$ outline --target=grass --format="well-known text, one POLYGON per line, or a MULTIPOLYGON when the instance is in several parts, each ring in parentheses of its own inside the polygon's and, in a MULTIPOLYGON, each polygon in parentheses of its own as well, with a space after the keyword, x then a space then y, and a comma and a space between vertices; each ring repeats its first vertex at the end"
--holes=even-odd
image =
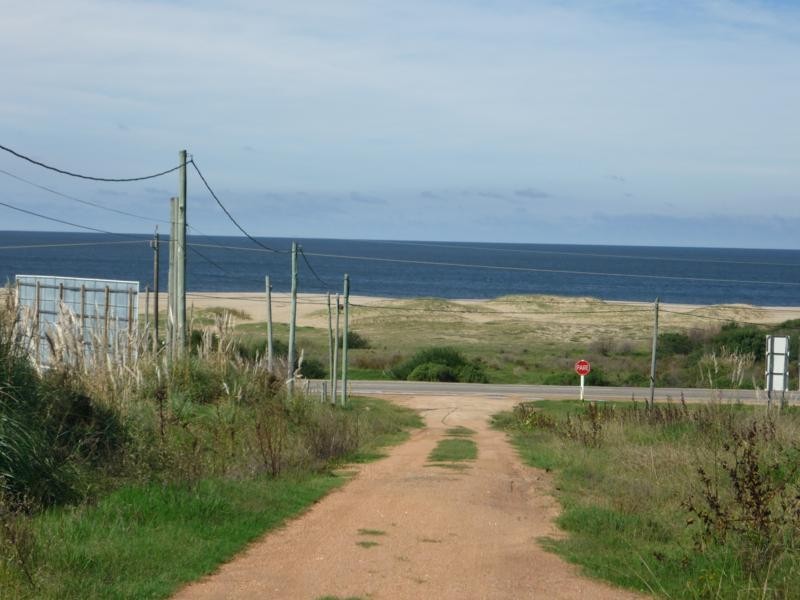
POLYGON ((477 457, 477 445, 471 440, 455 438, 456 439, 444 439, 439 441, 434 449, 429 455, 428 460, 432 463, 446 463, 473 460, 477 457))
MULTIPOLYGON (((98 500, 95 504, 50 509, 28 521, 36 546, 36 559, 33 567, 36 588, 30 587, 19 573, 0 568, 0 596, 26 598, 167 598, 180 586, 214 570, 216 566, 232 557, 248 543, 301 512, 347 479, 326 471, 319 473, 301 471, 274 478, 206 478, 191 484, 154 483, 123 486, 98 500)), ((362 462, 382 456, 380 448, 404 439, 406 428, 422 426, 421 420, 413 411, 377 399, 355 398, 343 413, 361 421, 362 445, 348 457, 362 462)), ((209 407, 202 407, 198 414, 209 416, 214 412, 209 407)), ((379 531, 363 529, 363 535, 380 535, 379 531)), ((349 458, 331 462, 332 468, 349 458)))
POLYGON ((563 508, 557 524, 570 535, 565 538, 544 540, 546 547, 583 567, 584 572, 615 584, 669 598, 792 598, 800 581, 800 520, 794 512, 782 510, 781 505, 796 506, 800 482, 796 463, 800 447, 800 414, 795 409, 781 413, 737 405, 661 406, 650 412, 626 403, 609 403, 598 408, 576 402, 534 402, 495 417, 495 425, 510 432, 521 457, 528 464, 553 472, 555 493, 563 508))
POLYGON ((358 535, 378 536, 382 536, 386 534, 386 532, 382 530, 372 529, 365 529, 363 528, 358 530, 358 535))
POLYGON ((248 543, 303 511, 329 491, 343 483, 344 478, 327 475, 306 475, 275 480, 261 479, 242 481, 211 479, 189 486, 155 484, 123 487, 100 500, 96 506, 58 509, 41 516, 34 524, 42 558, 36 589, 17 588, 11 595, 22 598, 165 598, 180 586, 213 571, 219 564, 230 559, 248 543))
POLYGON ((449 436, 461 437, 470 436, 474 435, 476 432, 469 428, 461 426, 457 426, 446 430, 446 434, 449 436))
POLYGON ((365 541, 360 541, 356 542, 356 545, 366 549, 374 547, 379 545, 379 543, 374 541, 368 540, 363 540, 365 541))

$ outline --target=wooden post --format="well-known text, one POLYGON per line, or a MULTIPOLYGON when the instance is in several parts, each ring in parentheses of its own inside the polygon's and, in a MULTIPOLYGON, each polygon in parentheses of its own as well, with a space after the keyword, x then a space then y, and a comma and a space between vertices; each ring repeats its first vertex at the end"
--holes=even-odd
POLYGON ((331 404, 335 404, 337 400, 338 370, 339 343, 340 321, 340 296, 338 293, 335 298, 336 302, 335 339, 333 361, 332 397, 331 404))
MULTIPOLYGON (((327 296, 328 322, 329 344, 329 377, 331 389, 334 389, 334 382, 337 376, 336 370, 336 366, 334 362, 334 340, 332 318, 331 293, 328 291, 327 296)), ((335 404, 336 399, 334 395, 331 398, 331 403, 335 404)))
POLYGON ((170 200, 171 230, 169 248, 168 287, 167 333, 167 343, 168 355, 171 360, 175 358, 175 324, 176 302, 176 271, 175 264, 177 236, 177 198, 173 197, 170 200))
POLYGON ((287 357, 288 369, 288 377, 287 384, 289 395, 293 395, 294 389, 295 354, 296 332, 297 287, 297 278, 298 274, 297 263, 297 256, 298 248, 296 242, 292 242, 291 259, 291 301, 289 331, 288 353, 287 357))
POLYGON ((86 287, 82 283, 80 291, 80 314, 81 336, 84 340, 85 332, 86 303, 86 287))
POLYGON ((36 357, 37 364, 40 360, 40 343, 41 339, 40 330, 40 314, 41 286, 40 282, 37 279, 35 290, 34 324, 34 328, 33 335, 35 335, 36 343, 36 357))
POLYGON ((652 345, 650 381, 650 388, 649 407, 652 408, 654 404, 655 385, 657 356, 658 328, 659 312, 659 298, 656 298, 654 305, 654 323, 652 345))
POLYGON ((272 288, 271 284, 270 277, 266 275, 265 279, 267 324, 267 359, 268 371, 272 374, 274 365, 274 353, 273 330, 272 314, 271 293, 272 288))
POLYGON ((345 406, 347 402, 348 394, 347 388, 348 384, 348 351, 349 319, 349 301, 350 285, 349 274, 344 274, 344 324, 342 344, 342 378, 341 405, 345 406))
POLYGON ((182 357, 186 346, 186 254, 187 248, 186 244, 187 222, 187 172, 186 165, 187 155, 186 150, 180 150, 179 155, 179 161, 180 167, 179 172, 177 217, 176 280, 176 315, 177 329, 176 351, 178 357, 182 357))
POLYGON ((145 288, 145 331, 149 331, 150 323, 150 287, 148 284, 145 288))
POLYGON ((153 264, 153 280, 154 302, 153 352, 156 353, 158 351, 159 343, 159 282, 160 277, 159 273, 160 261, 160 243, 157 225, 152 246, 154 251, 153 264))

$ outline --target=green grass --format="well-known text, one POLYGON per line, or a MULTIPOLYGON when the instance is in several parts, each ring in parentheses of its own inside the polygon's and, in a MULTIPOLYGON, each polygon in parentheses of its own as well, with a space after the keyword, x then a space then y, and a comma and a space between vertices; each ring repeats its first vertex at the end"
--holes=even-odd
POLYGON ((433 463, 443 463, 473 460, 477 457, 477 446, 472 440, 456 438, 454 439, 444 439, 439 441, 436 447, 429 455, 428 460, 433 463))
MULTIPOLYGON (((574 424, 587 407, 578 402, 537 402, 529 404, 543 420, 524 423, 508 412, 495 416, 494 425, 510 432, 521 457, 527 464, 553 472, 555 493, 563 508, 557 524, 569 534, 565 539, 544 540, 546 547, 581 566, 587 574, 626 587, 670 598, 789 598, 800 583, 800 552, 793 541, 779 551, 767 571, 747 571, 745 559, 753 549, 748 540, 730 535, 724 544, 707 540, 698 548, 700 521, 685 508, 689 498, 702 505, 702 487, 697 471, 699 466, 719 475, 723 512, 731 510, 732 494, 720 461, 723 454, 731 465, 733 460, 724 448, 729 430, 765 417, 763 408, 732 406, 689 407, 684 423, 639 421, 620 417, 626 403, 607 404, 618 417, 601 417, 599 443, 581 443, 579 425, 567 430, 567 414, 574 424), (707 420, 690 416, 704 410, 711 415, 707 420), (560 434, 552 429, 552 422, 562 427, 560 434)), ((800 419, 796 410, 783 412, 776 423, 775 438, 788 447, 800 441, 800 419)), ((765 457, 776 451, 770 441, 759 443, 765 457)))
POLYGON ((461 426, 450 428, 446 430, 446 434, 450 436, 454 436, 458 437, 469 436, 474 435, 476 432, 472 429, 461 426))
POLYGON ((248 543, 300 513, 328 492, 344 482, 344 478, 328 475, 311 475, 274 480, 262 479, 243 481, 206 479, 194 486, 160 485, 127 486, 112 493, 98 502, 96 506, 53 510, 35 520, 34 525, 41 552, 46 556, 37 574, 38 588, 34 590, 19 587, 14 593, 20 597, 44 598, 163 598, 172 594, 179 586, 211 572, 222 562, 230 559, 248 543))
POLYGON ((382 530, 372 529, 365 529, 363 528, 358 530, 358 535, 378 536, 382 536, 386 534, 386 532, 382 530))
POLYGON ((379 543, 374 541, 366 540, 362 541, 359 541, 355 544, 366 549, 374 547, 379 545, 379 543))
MULTIPOLYGON (((36 560, 31 564, 37 588, 31 588, 19 572, 7 569, 0 562, 0 597, 39 598, 168 598, 179 586, 211 572, 221 563, 230 559, 248 543, 300 513, 347 479, 326 473, 294 472, 275 478, 205 478, 193 484, 127 484, 99 498, 95 504, 51 509, 26 520, 36 541, 36 560)), ((358 419, 362 438, 361 448, 344 459, 364 462, 382 456, 381 448, 405 439, 407 428, 422 426, 422 420, 414 411, 378 399, 354 398, 344 412, 358 419)), ((200 407, 194 422, 201 423, 201 418, 214 407, 200 407)), ((363 535, 378 535, 378 530, 365 530, 363 535)), ((343 461, 332 461, 329 468, 334 469, 343 461)))

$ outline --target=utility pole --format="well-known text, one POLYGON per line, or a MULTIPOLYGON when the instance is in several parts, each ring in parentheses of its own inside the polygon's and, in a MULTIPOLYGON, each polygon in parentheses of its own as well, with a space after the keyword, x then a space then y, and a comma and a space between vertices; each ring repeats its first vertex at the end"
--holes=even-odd
POLYGON ((186 343, 186 271, 187 193, 187 167, 186 163, 187 151, 182 149, 179 153, 178 189, 177 224, 177 245, 176 260, 177 274, 176 279, 177 295, 177 338, 176 349, 178 357, 183 357, 186 343))
POLYGON ((268 370, 271 374, 273 370, 274 361, 273 332, 272 313, 271 292, 272 288, 269 275, 265 277, 266 299, 267 325, 267 360, 268 370))
POLYGON ((292 396, 294 391, 295 361, 296 325, 297 295, 297 279, 298 275, 297 262, 297 256, 298 248, 297 243, 293 241, 291 252, 291 303, 290 312, 289 335, 287 363, 288 363, 288 379, 287 383, 289 396, 292 396))
POLYGON ((344 278, 344 327, 342 345, 342 379, 341 402, 343 408, 346 404, 348 395, 347 391, 348 379, 348 346, 349 324, 349 302, 350 284, 349 275, 345 273, 344 278))
POLYGON ((154 237, 151 246, 154 252, 153 259, 153 279, 154 301, 154 327, 153 350, 154 354, 158 351, 159 337, 159 278, 160 252, 158 226, 156 226, 154 237))
POLYGON ((650 376, 650 393, 649 406, 651 409, 654 405, 655 384, 656 372, 657 352, 658 332, 659 310, 659 298, 657 297, 654 304, 654 321, 652 345, 651 367, 650 376))
MULTIPOLYGON (((334 339, 332 321, 331 293, 329 291, 327 294, 328 322, 329 344, 329 375, 331 390, 334 390, 334 382, 337 376, 336 369, 334 362, 334 339)), ((332 403, 335 404, 336 399, 334 394, 331 398, 332 403)))
POLYGON ((176 256, 177 234, 177 198, 173 197, 170 200, 170 219, 171 227, 169 245, 168 295, 167 328, 167 345, 169 360, 175 359, 176 327, 176 312, 177 308, 176 297, 177 288, 176 283, 176 256))
POLYGON ((332 404, 336 403, 338 379, 338 369, 339 343, 340 335, 339 337, 340 325, 340 296, 338 293, 335 300, 336 304, 335 338, 333 361, 334 371, 332 389, 332 404))

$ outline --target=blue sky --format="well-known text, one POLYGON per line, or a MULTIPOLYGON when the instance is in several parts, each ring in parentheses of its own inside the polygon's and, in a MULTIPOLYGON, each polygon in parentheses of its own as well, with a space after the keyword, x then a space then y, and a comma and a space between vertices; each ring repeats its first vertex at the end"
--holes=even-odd
MULTIPOLYGON (((145 174, 176 165, 178 149, 187 148, 230 209, 253 234, 280 236, 800 248, 800 6, 793 2, 745 0, 554 2, 436 0, 376 1, 229 2, 44 0, 4 4, 0 29, 0 71, 4 76, 0 107, 0 143, 66 169, 113 177, 145 174)), ((143 184, 98 184, 69 180, 0 154, 0 169, 74 196, 152 217, 167 218, 167 202, 177 186, 174 175, 143 184)), ((95 227, 117 231, 152 231, 152 225, 69 202, 0 173, 0 197, 6 202, 95 227)), ((236 234, 193 176, 189 183, 189 221, 208 234, 236 234)), ((0 229, 64 229, 0 207, 0 229)))

